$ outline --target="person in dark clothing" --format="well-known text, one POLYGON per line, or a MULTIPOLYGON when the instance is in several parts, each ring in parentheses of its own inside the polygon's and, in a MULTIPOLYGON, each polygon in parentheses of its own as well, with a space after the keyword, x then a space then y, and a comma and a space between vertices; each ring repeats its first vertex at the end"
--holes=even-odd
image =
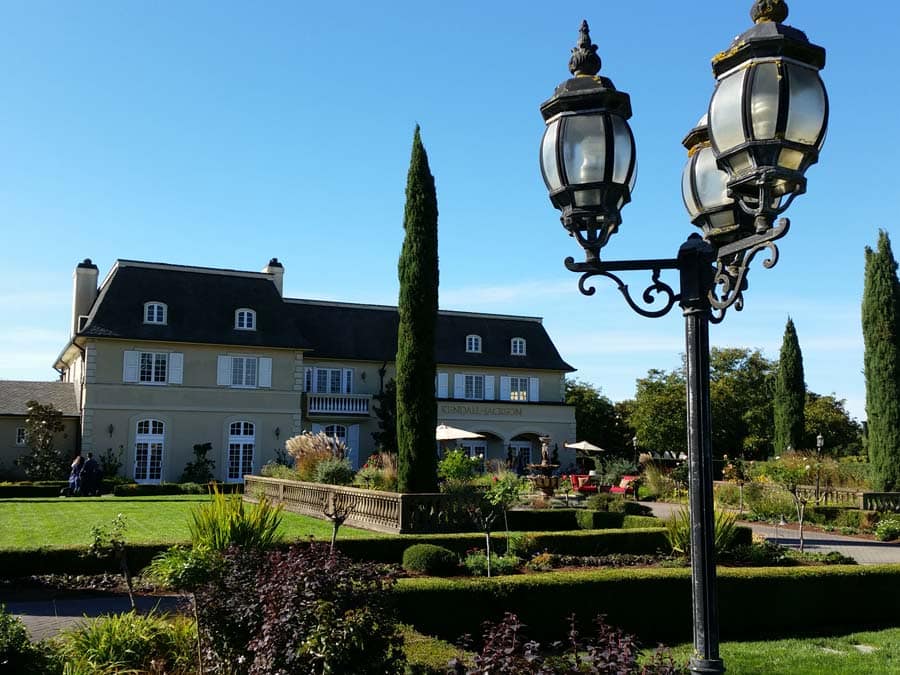
POLYGON ((82 467, 81 478, 81 491, 84 496, 99 496, 101 491, 101 470, 99 464, 94 458, 92 452, 88 452, 87 459, 82 467))

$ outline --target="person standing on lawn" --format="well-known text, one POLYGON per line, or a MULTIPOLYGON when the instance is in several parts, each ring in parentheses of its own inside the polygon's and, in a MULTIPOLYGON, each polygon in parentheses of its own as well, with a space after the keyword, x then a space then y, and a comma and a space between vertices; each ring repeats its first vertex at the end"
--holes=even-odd
POLYGON ((95 460, 92 452, 88 452, 87 459, 84 463, 81 473, 81 493, 86 496, 99 496, 101 484, 100 482, 101 476, 101 471, 98 462, 95 460))
POLYGON ((81 475, 84 463, 84 459, 80 453, 79 453, 73 461, 71 465, 70 475, 68 481, 68 492, 69 496, 76 496, 80 494, 81 484, 81 475))

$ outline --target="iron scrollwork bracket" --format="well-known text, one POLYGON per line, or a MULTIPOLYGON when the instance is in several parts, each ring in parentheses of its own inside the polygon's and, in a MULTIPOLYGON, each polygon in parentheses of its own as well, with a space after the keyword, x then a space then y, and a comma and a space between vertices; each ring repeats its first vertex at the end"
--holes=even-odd
POLYGON ((596 287, 587 283, 590 278, 601 276, 613 280, 629 306, 640 315, 652 318, 660 317, 668 313, 680 299, 680 295, 668 284, 659 279, 662 269, 678 269, 678 262, 674 259, 622 261, 606 262, 597 260, 577 264, 572 256, 565 259, 565 265, 568 270, 581 274, 578 284, 580 292, 588 297, 596 293, 596 287), (639 305, 632 296, 628 286, 620 277, 613 273, 621 271, 651 271, 651 282, 640 295, 640 300, 645 306, 639 305), (661 306, 655 305, 660 298, 663 302, 661 306))
POLYGON ((716 324, 721 322, 729 308, 734 307, 736 311, 742 311, 744 302, 743 293, 748 287, 747 274, 750 266, 756 255, 763 251, 768 251, 769 255, 763 262, 763 268, 770 269, 777 264, 779 256, 778 249, 774 242, 787 234, 790 227, 790 220, 782 217, 776 226, 761 234, 751 236, 719 248, 716 253, 716 267, 713 279, 713 285, 709 293, 709 301, 711 309, 710 322, 716 324))

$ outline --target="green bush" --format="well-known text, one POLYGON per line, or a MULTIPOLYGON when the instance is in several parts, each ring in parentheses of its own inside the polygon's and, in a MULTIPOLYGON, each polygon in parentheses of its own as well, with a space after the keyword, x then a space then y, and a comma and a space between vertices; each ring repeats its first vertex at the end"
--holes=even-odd
MULTIPOLYGON (((20 482, 0 483, 0 499, 15 499, 59 497, 62 490, 68 487, 68 481, 18 481, 20 482)), ((104 478, 101 482, 101 490, 104 494, 112 493, 118 482, 104 478)))
POLYGON ((796 516, 796 509, 792 497, 786 491, 771 485, 767 485, 757 482, 752 482, 745 485, 744 492, 745 506, 753 515, 762 520, 777 520, 783 518, 790 520, 796 516))
MULTIPOLYGON (((530 636, 539 641, 565 639, 566 618, 574 612, 583 619, 604 613, 608 621, 638 635, 646 642, 691 640, 691 571, 686 568, 624 569, 569 571, 509 576, 498 579, 462 578, 414 578, 399 580, 394 592, 401 620, 414 626, 418 631, 452 641, 488 620, 497 621, 505 611, 515 612, 524 623, 539 633, 530 636), (665 617, 655 621, 648 615, 647 607, 665 607, 665 617)), ((720 626, 723 639, 759 639, 759 635, 795 636, 799 627, 806 631, 833 629, 857 630, 869 625, 900 625, 900 565, 865 566, 839 566, 764 568, 719 568, 718 575, 720 626)))
POLYGON ((450 485, 466 484, 474 478, 481 461, 477 458, 470 458, 464 449, 459 448, 447 451, 438 464, 438 477, 450 485))
POLYGON ((881 541, 891 541, 900 537, 900 519, 891 517, 881 520, 875 528, 875 534, 877 539, 881 541))
POLYGON ((207 483, 214 478, 213 471, 216 463, 206 455, 212 450, 212 444, 208 442, 201 444, 195 444, 193 447, 194 460, 187 463, 180 479, 180 483, 207 483))
POLYGON ((275 460, 273 460, 263 465, 260 471, 260 476, 278 479, 300 481, 301 479, 299 473, 293 468, 275 460))
POLYGON ((652 509, 635 501, 626 498, 619 494, 606 493, 602 492, 589 496, 585 502, 586 508, 593 510, 644 516, 652 515, 652 509))
MULTIPOLYGON (((673 551, 679 553, 690 556, 691 546, 691 524, 688 509, 683 507, 680 511, 673 513, 671 518, 665 521, 668 540, 673 551)), ((713 545, 717 556, 721 556, 724 552, 736 545, 735 539, 736 517, 733 513, 725 511, 716 511, 714 515, 714 532, 713 545)))
POLYGON ((595 511, 594 510, 584 509, 575 513, 578 526, 584 530, 621 528, 624 522, 625 514, 621 512, 595 511))
POLYGON ((728 483, 723 483, 715 486, 715 491, 714 491, 716 503, 721 506, 738 508, 741 503, 741 489, 739 485, 728 483))
POLYGON ((459 561, 456 554, 444 547, 431 544, 415 544, 404 551, 402 561, 402 569, 431 576, 446 576, 455 574, 459 569, 459 561))
POLYGON ((530 532, 545 531, 568 531, 577 530, 579 526, 576 516, 579 509, 545 509, 537 510, 533 509, 511 510, 507 512, 508 525, 511 531, 526 531, 530 532))
MULTIPOLYGON (((522 563, 521 559, 513 555, 498 555, 492 552, 490 559, 492 576, 507 575, 515 574, 519 569, 522 563)), ((463 560, 463 565, 469 574, 473 576, 487 576, 488 572, 488 559, 485 550, 470 551, 463 560)))
POLYGON ((38 655, 38 649, 29 640, 27 629, 22 621, 9 613, 4 605, 0 603, 0 672, 14 673, 19 672, 37 672, 34 668, 38 655))
POLYGON ((282 536, 278 531, 282 518, 280 505, 272 506, 264 497, 257 503, 246 508, 240 495, 225 495, 215 489, 211 501, 200 505, 192 510, 189 528, 192 544, 196 547, 203 546, 214 551, 222 551, 233 545, 251 549, 264 549, 272 547, 280 541, 282 536))
POLYGON ((353 482, 354 473, 349 460, 345 458, 336 458, 332 457, 323 460, 317 464, 315 472, 315 482, 336 485, 347 485, 353 482))
POLYGON ((109 673, 136 672, 164 672, 176 675, 196 672, 196 624, 186 617, 165 617, 155 614, 141 615, 132 610, 126 613, 109 615, 93 619, 88 619, 78 626, 62 633, 58 649, 71 672, 109 673))
POLYGON ((204 546, 192 547, 174 546, 153 558, 144 572, 145 576, 164 587, 177 590, 194 590, 214 575, 221 568, 221 557, 214 551, 204 546))

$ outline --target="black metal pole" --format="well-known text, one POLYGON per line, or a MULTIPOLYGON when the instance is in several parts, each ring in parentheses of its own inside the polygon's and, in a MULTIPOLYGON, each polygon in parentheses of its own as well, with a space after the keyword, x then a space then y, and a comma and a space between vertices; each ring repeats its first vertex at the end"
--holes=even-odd
POLYGON ((694 653, 690 662, 690 671, 697 674, 724 673, 724 663, 719 657, 719 633, 714 540, 715 528, 713 496, 709 373, 709 326, 710 306, 708 297, 713 281, 712 265, 715 255, 713 248, 695 233, 681 247, 678 258, 681 277, 681 305, 685 319, 687 385, 687 434, 690 477, 689 501, 690 509, 692 587, 694 634, 694 653))

